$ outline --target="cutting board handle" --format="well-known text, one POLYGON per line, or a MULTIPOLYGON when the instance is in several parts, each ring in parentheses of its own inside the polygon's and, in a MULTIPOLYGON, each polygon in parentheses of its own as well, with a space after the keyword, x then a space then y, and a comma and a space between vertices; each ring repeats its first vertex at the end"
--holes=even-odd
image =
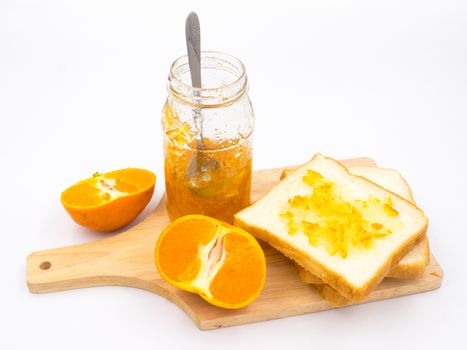
POLYGON ((97 244, 93 242, 79 245, 40 251, 32 253, 27 257, 27 281, 30 292, 40 293, 105 284, 93 277, 98 276, 104 272, 103 267, 109 262, 110 252, 105 250, 106 244, 97 244))
POLYGON ((86 287, 115 285, 141 288, 167 297, 169 293, 167 289, 167 284, 160 278, 154 263, 147 263, 152 261, 157 238, 159 233, 169 222, 165 214, 165 195, 150 216, 135 226, 131 227, 126 231, 104 239, 82 244, 34 252, 27 257, 26 279, 29 290, 33 293, 44 293, 86 287))
MULTIPOLYGON (((148 264, 148 258, 153 257, 157 236, 165 222, 155 225, 153 221, 144 221, 126 231, 114 236, 96 241, 77 245, 45 250, 31 253, 27 258, 26 278, 29 290, 34 293, 44 293, 70 289, 98 286, 118 285, 141 288, 163 295, 167 295, 166 286, 159 278, 155 264, 148 264), (142 239, 142 232, 151 232, 151 234, 145 233, 145 239, 142 239), (152 283, 148 282, 152 279, 152 283)), ((160 203, 155 211, 156 215, 165 204, 160 203)))

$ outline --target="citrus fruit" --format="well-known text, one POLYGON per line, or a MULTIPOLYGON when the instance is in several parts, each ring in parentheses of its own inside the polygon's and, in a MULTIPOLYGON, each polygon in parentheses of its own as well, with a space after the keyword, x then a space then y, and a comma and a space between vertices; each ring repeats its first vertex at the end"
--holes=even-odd
POLYGON ((146 206, 153 195, 156 177, 153 173, 147 170, 132 168, 128 168, 102 174, 96 173, 90 178, 83 180, 68 188, 61 194, 61 201, 64 207, 74 221, 79 224, 88 228, 99 231, 112 231, 120 228, 126 225, 136 218, 146 206))
POLYGON ((230 309, 235 309, 243 307, 249 304, 258 296, 264 285, 266 270, 265 257, 262 249, 254 237, 242 229, 203 215, 187 215, 176 220, 164 229, 157 242, 155 254, 156 265, 162 277, 170 284, 180 289, 198 294, 208 302, 217 306, 230 309))

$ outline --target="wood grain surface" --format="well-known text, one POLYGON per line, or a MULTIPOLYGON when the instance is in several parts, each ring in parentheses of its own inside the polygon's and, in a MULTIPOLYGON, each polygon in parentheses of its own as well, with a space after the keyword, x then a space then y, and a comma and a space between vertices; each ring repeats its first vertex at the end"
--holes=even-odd
MULTIPOLYGON (((300 282, 296 268, 291 261, 263 242, 261 244, 265 252, 267 264, 267 276, 264 289, 256 301, 247 307, 239 310, 227 310, 212 306, 197 295, 175 289, 160 277, 154 263, 154 251, 157 237, 169 222, 165 209, 165 198, 162 198, 156 209, 142 222, 124 232, 105 239, 78 245, 35 252, 27 256, 27 283, 31 293, 44 293, 79 288, 99 286, 126 286, 144 289, 165 297, 180 307, 195 323, 202 330, 206 330, 315 312, 333 308, 327 301, 323 300, 314 288, 300 282)), ((418 293, 439 288, 444 273, 432 255, 430 264, 421 278, 414 280, 402 280, 386 278, 365 302, 385 299, 418 293)), ((282 168, 254 171, 252 187, 252 200, 256 200, 278 182, 282 168)), ((373 160, 366 158, 356 158, 342 161, 345 166, 376 166, 373 160)))

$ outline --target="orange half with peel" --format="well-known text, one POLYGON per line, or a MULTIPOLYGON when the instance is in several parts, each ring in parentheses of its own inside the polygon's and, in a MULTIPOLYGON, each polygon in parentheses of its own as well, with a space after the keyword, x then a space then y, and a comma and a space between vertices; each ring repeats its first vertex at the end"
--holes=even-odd
POLYGON ((64 207, 74 221, 79 224, 88 228, 99 231, 114 231, 126 225, 135 219, 148 204, 153 194, 155 185, 156 176, 151 172, 147 170, 134 168, 128 168, 101 174, 97 173, 91 178, 85 179, 66 189, 61 196, 61 201, 64 207))
POLYGON ((242 229, 203 215, 187 215, 176 220, 166 227, 158 239, 155 252, 155 259, 158 270, 163 278, 172 285, 180 289, 198 294, 205 300, 213 305, 229 309, 236 309, 246 306, 256 299, 263 288, 266 274, 265 256, 262 249, 254 237, 242 229))

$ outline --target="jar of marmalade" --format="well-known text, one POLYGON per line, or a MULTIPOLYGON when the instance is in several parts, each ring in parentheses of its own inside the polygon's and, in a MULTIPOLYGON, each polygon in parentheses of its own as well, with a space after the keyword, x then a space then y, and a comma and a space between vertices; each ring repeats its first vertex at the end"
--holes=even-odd
POLYGON ((254 127, 254 115, 248 95, 248 82, 244 65, 237 58, 223 53, 202 51, 201 56, 201 72, 202 88, 192 87, 188 59, 186 55, 176 60, 171 66, 168 84, 168 97, 163 110, 162 125, 164 133, 165 175, 168 214, 172 220, 178 217, 189 214, 202 214, 214 217, 232 223, 234 213, 250 204, 250 196, 252 165, 252 134, 254 127))

